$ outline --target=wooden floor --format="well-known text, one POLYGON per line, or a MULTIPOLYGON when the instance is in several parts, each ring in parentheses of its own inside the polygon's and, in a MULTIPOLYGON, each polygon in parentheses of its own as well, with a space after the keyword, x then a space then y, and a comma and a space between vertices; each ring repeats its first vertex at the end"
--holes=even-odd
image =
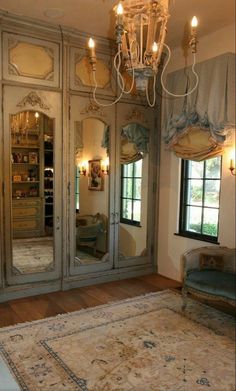
POLYGON ((180 287, 180 283, 158 275, 154 274, 146 276, 96 285, 74 289, 67 291, 62 291, 9 301, 5 303, 0 303, 0 327, 12 325, 17 323, 36 320, 78 310, 85 308, 91 307, 113 301, 123 299, 161 290, 171 288, 176 288, 180 287))

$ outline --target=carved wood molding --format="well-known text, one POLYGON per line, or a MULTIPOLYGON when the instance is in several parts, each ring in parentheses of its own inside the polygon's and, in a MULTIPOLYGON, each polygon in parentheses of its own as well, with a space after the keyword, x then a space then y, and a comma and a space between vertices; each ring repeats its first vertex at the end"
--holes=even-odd
POLYGON ((93 115, 96 114, 96 115, 101 117, 105 117, 106 115, 103 110, 102 110, 100 106, 93 102, 91 102, 87 104, 81 112, 82 115, 93 114, 93 115))
POLYGON ((143 123, 147 123, 148 122, 146 117, 142 111, 135 107, 133 107, 133 108, 130 112, 130 113, 126 115, 125 119, 129 121, 133 120, 137 120, 143 123))
POLYGON ((36 92, 32 91, 20 101, 17 105, 19 107, 24 107, 27 105, 31 105, 32 107, 39 106, 39 108, 46 110, 49 110, 50 108, 36 92))

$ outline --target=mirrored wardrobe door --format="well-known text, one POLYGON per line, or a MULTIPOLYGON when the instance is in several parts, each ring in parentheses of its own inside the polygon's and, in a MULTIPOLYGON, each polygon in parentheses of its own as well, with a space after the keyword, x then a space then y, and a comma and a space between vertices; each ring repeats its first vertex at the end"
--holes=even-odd
MULTIPOLYGON (((151 245, 151 234, 150 236, 151 224, 154 229, 153 218, 152 214, 154 213, 152 198, 153 186, 152 169, 150 169, 150 155, 152 133, 151 124, 147 121, 141 122, 137 115, 138 113, 140 118, 142 112, 137 109, 134 113, 133 117, 126 114, 125 118, 121 113, 120 122, 119 132, 117 132, 117 170, 119 178, 117 178, 117 185, 119 189, 116 206, 118 218, 117 223, 117 231, 118 255, 117 264, 121 267, 132 265, 139 265, 152 262, 151 245)), ((124 114, 128 107, 121 104, 120 108, 124 114)))
POLYGON ((56 120, 45 113, 31 109, 6 113, 4 120, 4 135, 5 195, 4 199, 5 213, 5 238, 7 257, 7 280, 8 284, 26 283, 59 277, 61 265, 60 258, 61 251, 58 247, 55 254, 55 241, 59 242, 59 232, 54 236, 54 228, 60 219, 60 211, 58 207, 58 199, 60 192, 60 180, 56 179, 61 175, 57 164, 56 147, 60 143, 56 134, 56 120))
POLYGON ((110 188, 111 184, 110 180, 111 176, 110 163, 110 127, 106 117, 97 115, 92 112, 85 116, 81 115, 83 104, 88 104, 87 101, 77 97, 72 97, 71 107, 72 111, 71 134, 70 141, 71 148, 70 157, 70 186, 71 190, 70 201, 70 252, 72 256, 70 267, 70 273, 75 274, 92 272, 110 269, 113 263, 113 256, 110 251, 110 241, 113 234, 113 225, 110 221, 110 188), (80 115, 78 115, 78 107, 81 107, 80 115), (73 110, 74 104, 77 110, 73 110))

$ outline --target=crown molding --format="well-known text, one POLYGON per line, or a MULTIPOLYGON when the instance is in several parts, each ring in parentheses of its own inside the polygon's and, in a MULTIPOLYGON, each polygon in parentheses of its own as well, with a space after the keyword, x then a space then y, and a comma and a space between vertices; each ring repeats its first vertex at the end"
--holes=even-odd
MULTIPOLYGON (((68 27, 58 24, 48 23, 37 19, 24 16, 20 16, 10 13, 6 11, 0 10, 0 28, 4 31, 21 34, 25 34, 29 36, 45 39, 52 41, 52 40, 66 43, 72 45, 78 46, 86 48, 87 46, 87 42, 90 36, 88 33, 83 32, 78 29, 68 27)), ((97 42, 98 50, 100 49, 102 52, 110 54, 115 47, 115 43, 113 39, 106 38, 99 36, 94 36, 97 42)))

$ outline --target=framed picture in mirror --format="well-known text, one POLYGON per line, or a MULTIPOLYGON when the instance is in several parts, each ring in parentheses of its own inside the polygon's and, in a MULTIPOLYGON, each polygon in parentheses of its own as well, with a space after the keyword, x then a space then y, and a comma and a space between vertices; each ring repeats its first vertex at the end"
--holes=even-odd
POLYGON ((104 190, 104 178, 101 165, 101 160, 97 159, 95 160, 89 160, 88 178, 88 188, 89 190, 102 191, 104 190))

